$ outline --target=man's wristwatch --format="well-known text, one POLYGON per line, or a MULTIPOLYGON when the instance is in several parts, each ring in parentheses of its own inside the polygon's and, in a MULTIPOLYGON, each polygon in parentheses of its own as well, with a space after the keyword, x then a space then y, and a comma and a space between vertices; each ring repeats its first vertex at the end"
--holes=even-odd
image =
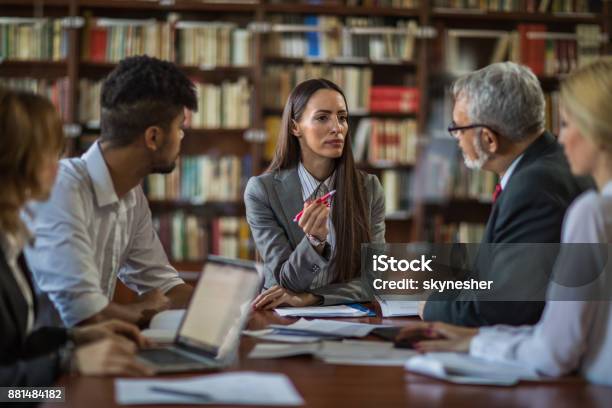
POLYGON ((318 248, 326 243, 326 240, 320 240, 316 237, 315 236, 310 234, 306 234, 307 238, 312 245, 316 248, 318 248))

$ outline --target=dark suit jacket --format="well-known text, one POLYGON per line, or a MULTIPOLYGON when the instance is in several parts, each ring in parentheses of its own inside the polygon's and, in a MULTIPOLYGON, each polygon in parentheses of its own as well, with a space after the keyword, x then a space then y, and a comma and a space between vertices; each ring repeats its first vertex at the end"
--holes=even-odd
MULTIPOLYGON (((560 243, 561 229, 565 213, 571 202, 586 189, 593 186, 591 180, 577 178, 572 175, 562 149, 552 134, 546 132, 527 148, 504 189, 494 204, 486 226, 482 244, 497 244, 488 246, 481 246, 475 260, 473 274, 481 280, 493 280, 499 294, 508 295, 509 291, 523 291, 524 299, 542 299, 554 262, 554 256, 542 257, 531 257, 528 251, 536 250, 537 246, 504 246, 499 244, 542 243, 560 243), (538 267, 534 267, 535 262, 539 262, 538 267)), ((447 301, 459 297, 459 291, 431 295, 424 310, 424 319, 428 321, 441 321, 466 326, 481 326, 499 324, 535 324, 539 319, 544 307, 544 301, 484 301, 480 298, 464 301, 447 301)))
MULTIPOLYGON (((53 384, 59 373, 59 362, 58 351, 67 341, 66 330, 61 328, 40 328, 26 335, 27 313, 27 305, 5 258, 4 252, 0 251, 0 386, 49 386, 53 384)), ((29 280, 30 274, 23 256, 20 256, 19 263, 29 280)))

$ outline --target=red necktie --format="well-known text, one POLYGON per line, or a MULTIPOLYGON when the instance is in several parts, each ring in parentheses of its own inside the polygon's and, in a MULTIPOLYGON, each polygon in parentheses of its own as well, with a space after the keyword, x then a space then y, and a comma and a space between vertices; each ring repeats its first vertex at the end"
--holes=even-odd
POLYGON ((501 194, 502 190, 501 184, 497 183, 495 187, 495 189, 493 193, 493 203, 495 203, 500 194, 501 194))

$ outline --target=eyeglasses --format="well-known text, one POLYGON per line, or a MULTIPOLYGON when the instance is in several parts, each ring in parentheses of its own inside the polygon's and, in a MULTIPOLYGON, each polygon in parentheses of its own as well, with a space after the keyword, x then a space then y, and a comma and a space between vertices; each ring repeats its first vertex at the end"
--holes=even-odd
POLYGON ((497 135, 499 135, 499 132, 498 132, 494 129, 488 125, 482 124, 474 124, 463 126, 457 126, 453 123, 451 123, 447 129, 452 138, 458 138, 459 136, 459 132, 460 132, 471 129, 480 127, 488 129, 488 130, 497 135))

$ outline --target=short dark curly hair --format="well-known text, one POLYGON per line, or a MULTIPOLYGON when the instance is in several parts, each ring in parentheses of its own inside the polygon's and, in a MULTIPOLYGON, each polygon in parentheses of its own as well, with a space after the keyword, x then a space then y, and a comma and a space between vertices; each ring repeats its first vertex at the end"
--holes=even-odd
POLYGON ((197 99, 195 86, 191 80, 172 63, 144 55, 125 58, 118 65, 107 77, 102 85, 101 96, 101 140, 108 142, 114 147, 128 146, 150 126, 159 126, 167 132, 172 122, 184 108, 197 112, 197 99))

